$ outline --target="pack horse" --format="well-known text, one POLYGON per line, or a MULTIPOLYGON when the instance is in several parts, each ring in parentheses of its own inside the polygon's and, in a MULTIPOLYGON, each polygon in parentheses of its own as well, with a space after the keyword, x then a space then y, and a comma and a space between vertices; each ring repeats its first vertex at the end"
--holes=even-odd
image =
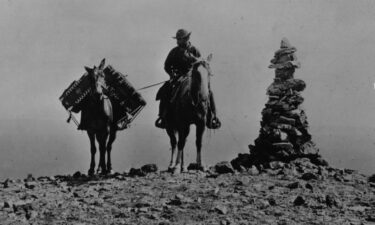
POLYGON ((97 170, 98 173, 107 174, 112 172, 111 153, 112 145, 116 138, 117 131, 125 129, 136 117, 145 106, 146 102, 127 80, 125 76, 115 70, 109 65, 105 68, 105 59, 103 59, 98 67, 94 66, 93 68, 85 67, 86 72, 78 81, 74 81, 61 95, 60 100, 65 108, 69 113, 68 123, 72 118, 80 130, 86 130, 90 141, 91 159, 90 168, 88 172, 89 175, 94 175, 95 169, 96 141, 98 143, 99 149, 99 164, 97 170), (71 112, 77 113, 81 111, 81 122, 80 125, 71 112))

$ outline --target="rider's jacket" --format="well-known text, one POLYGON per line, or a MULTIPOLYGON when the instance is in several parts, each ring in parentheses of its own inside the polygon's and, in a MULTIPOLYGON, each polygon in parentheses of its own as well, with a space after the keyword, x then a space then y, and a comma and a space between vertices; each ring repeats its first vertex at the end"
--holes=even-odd
POLYGON ((164 66, 165 71, 168 73, 171 79, 186 75, 192 68, 193 65, 198 59, 201 55, 198 49, 192 45, 188 42, 186 47, 177 46, 170 51, 166 59, 164 66))

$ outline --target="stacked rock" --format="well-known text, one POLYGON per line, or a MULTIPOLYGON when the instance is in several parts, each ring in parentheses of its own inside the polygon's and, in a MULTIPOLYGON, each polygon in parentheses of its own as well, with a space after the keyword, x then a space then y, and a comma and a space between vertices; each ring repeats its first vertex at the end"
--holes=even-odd
POLYGON ((255 145, 250 145, 250 150, 251 158, 261 163, 272 161, 288 161, 302 157, 306 157, 316 161, 323 161, 319 154, 319 150, 311 139, 311 136, 308 131, 308 124, 305 112, 301 104, 304 100, 300 93, 305 89, 306 85, 304 81, 299 79, 294 79, 294 73, 297 68, 300 68, 300 64, 297 59, 295 53, 297 49, 291 45, 287 39, 283 38, 281 42, 281 48, 275 52, 274 58, 271 61, 269 68, 275 69, 275 75, 274 82, 268 87, 267 92, 269 99, 262 112, 262 116, 261 127, 259 136, 254 142, 255 145))

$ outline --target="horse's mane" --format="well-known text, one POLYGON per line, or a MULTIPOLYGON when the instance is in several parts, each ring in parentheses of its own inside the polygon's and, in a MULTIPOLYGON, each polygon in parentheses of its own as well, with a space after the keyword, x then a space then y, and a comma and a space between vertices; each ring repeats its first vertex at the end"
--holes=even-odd
POLYGON ((202 96, 199 92, 199 86, 194 86, 194 82, 193 79, 198 79, 197 82, 202 82, 197 78, 201 77, 196 73, 202 73, 198 70, 201 65, 205 69, 207 69, 205 65, 206 61, 201 61, 194 64, 191 72, 185 78, 181 80, 178 88, 176 93, 172 96, 173 106, 175 112, 182 112, 193 107, 196 109, 192 111, 198 111, 202 114, 201 110, 205 110, 208 98, 208 96, 202 96))

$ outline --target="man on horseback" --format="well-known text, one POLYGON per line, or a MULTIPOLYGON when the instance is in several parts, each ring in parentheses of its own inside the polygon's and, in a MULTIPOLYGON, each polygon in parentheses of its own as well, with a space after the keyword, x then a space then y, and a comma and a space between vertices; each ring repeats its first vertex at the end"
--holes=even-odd
MULTIPOLYGON (((159 111, 159 117, 155 123, 156 127, 164 129, 166 126, 166 118, 168 111, 168 107, 173 93, 175 88, 178 88, 179 81, 183 78, 187 76, 191 73, 193 66, 196 62, 201 61, 201 55, 199 50, 190 43, 190 37, 191 33, 184 29, 179 29, 177 32, 175 37, 173 37, 177 42, 177 46, 172 49, 169 53, 167 57, 164 65, 164 69, 168 74, 170 76, 170 80, 163 85, 159 90, 156 97, 156 100, 160 100, 159 111)), ((213 96, 211 94, 210 98, 210 102, 212 115, 210 121, 208 121, 208 124, 212 124, 212 120, 219 122, 215 115, 216 114, 214 106, 213 96)))

